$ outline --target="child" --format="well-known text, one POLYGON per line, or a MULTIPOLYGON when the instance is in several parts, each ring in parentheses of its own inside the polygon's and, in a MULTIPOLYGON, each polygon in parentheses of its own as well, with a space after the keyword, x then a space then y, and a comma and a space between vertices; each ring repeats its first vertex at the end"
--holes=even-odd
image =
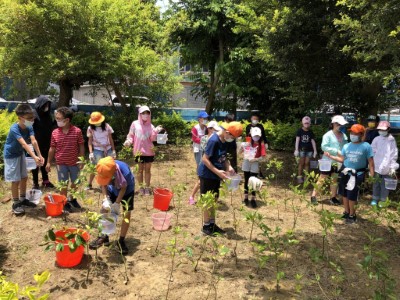
POLYGON ((247 149, 255 148, 256 150, 254 158, 249 159, 245 157, 242 163, 242 169, 244 173, 245 180, 244 185, 244 199, 243 203, 247 206, 251 205, 255 209, 257 206, 255 198, 255 190, 252 190, 252 197, 249 203, 248 196, 248 192, 249 178, 252 176, 257 176, 259 172, 259 162, 263 160, 266 154, 265 149, 264 143, 261 139, 262 134, 260 129, 258 127, 254 127, 250 129, 251 139, 251 143, 245 142, 241 144, 240 152, 244 152, 247 149))
POLYGON ((15 112, 18 118, 18 122, 12 125, 6 139, 4 147, 4 176, 6 182, 11 182, 11 191, 13 200, 12 209, 13 213, 17 216, 23 215, 25 212, 23 206, 35 207, 36 205, 26 199, 27 170, 24 150, 33 158, 38 166, 43 165, 44 159, 41 154, 38 144, 34 136, 34 132, 32 126, 34 122, 34 112, 29 104, 20 104, 16 107, 15 112), (32 149, 28 144, 29 140, 32 145, 35 152, 32 149))
POLYGON ((35 105, 35 118, 33 128, 38 145, 41 153, 45 160, 43 165, 37 168, 32 170, 33 184, 33 189, 39 189, 39 168, 42 176, 42 186, 46 188, 54 188, 54 186, 49 180, 48 174, 46 170, 47 159, 50 146, 51 135, 53 130, 55 127, 55 123, 51 115, 50 111, 52 102, 49 100, 47 96, 41 95, 36 99, 35 105))
MULTIPOLYGON (((124 200, 128 203, 122 207, 129 210, 124 214, 121 226, 120 235, 118 243, 119 251, 124 255, 128 255, 128 249, 125 243, 125 238, 130 224, 131 212, 134 207, 134 194, 135 188, 134 177, 128 165, 122 161, 116 160, 108 156, 99 160, 96 166, 97 175, 96 178, 97 183, 102 186, 102 192, 105 198, 103 201, 102 210, 105 211, 110 211, 117 215, 119 214, 121 201, 124 200)), ((103 245, 109 245, 109 236, 102 234, 97 239, 90 243, 90 249, 97 249, 103 245)))
MULTIPOLYGON (((230 143, 227 142, 227 148, 228 158, 233 169, 237 172, 237 147, 236 140, 230 143)), ((235 115, 233 114, 227 114, 224 119, 224 122, 229 123, 235 121, 235 115)))
POLYGON ((371 205, 377 205, 379 201, 386 201, 389 194, 389 190, 385 188, 385 183, 384 178, 395 176, 396 172, 400 165, 397 162, 398 154, 398 150, 395 139, 390 133, 390 123, 387 121, 381 121, 377 128, 379 136, 375 137, 372 142, 372 147, 374 155, 374 161, 376 177, 381 179, 373 184, 373 196, 372 200, 371 205))
MULTIPOLYGON (((222 130, 217 133, 212 135, 208 141, 203 157, 198 169, 198 174, 200 178, 200 190, 202 195, 211 192, 218 198, 220 184, 221 180, 228 179, 228 173, 234 173, 234 171, 227 159, 226 142, 231 142, 241 135, 243 130, 241 124, 238 122, 232 122, 228 124, 224 124, 221 126, 222 130)), ((202 232, 207 235, 213 235, 216 233, 222 234, 226 232, 218 227, 215 222, 215 209, 205 209, 203 212, 203 218, 204 224, 202 228, 202 232)))
POLYGON ((323 153, 328 157, 344 164, 340 171, 339 194, 343 196, 344 213, 342 217, 349 224, 355 223, 357 219, 356 214, 356 206, 358 199, 359 189, 364 180, 365 172, 368 163, 370 177, 374 176, 374 166, 373 153, 371 145, 365 142, 362 142, 362 138, 365 133, 365 127, 359 124, 354 124, 350 129, 350 140, 351 142, 343 146, 342 150, 338 152, 337 156, 334 156, 328 152, 323 153))
POLYGON ((313 132, 310 130, 311 122, 310 117, 306 116, 302 120, 302 127, 297 131, 296 136, 294 156, 296 157, 300 157, 298 166, 298 170, 297 183, 300 184, 304 182, 303 175, 303 170, 309 171, 309 165, 311 157, 317 158, 317 150, 313 132))
POLYGON ((207 125, 207 118, 210 116, 205 112, 203 111, 198 114, 198 121, 199 123, 194 126, 191 131, 193 144, 193 150, 196 163, 196 168, 198 168, 200 162, 202 157, 202 154, 200 146, 200 142, 202 137, 206 135, 207 125))
POLYGON ((151 113, 148 106, 141 106, 138 111, 138 120, 132 122, 126 141, 124 142, 124 146, 128 147, 133 144, 133 154, 135 158, 135 162, 139 163, 138 180, 140 186, 139 195, 150 195, 151 193, 150 185, 151 179, 151 166, 155 156, 153 143, 156 139, 157 135, 162 129, 160 125, 155 128, 151 122, 151 113), (143 176, 147 187, 143 188, 143 176))
MULTIPOLYGON (((58 182, 66 182, 67 186, 61 190, 60 194, 67 196, 69 182, 72 190, 76 188, 75 182, 78 177, 80 169, 84 165, 78 165, 79 157, 83 157, 85 153, 84 146, 84 141, 82 133, 80 129, 72 124, 73 112, 69 107, 61 107, 55 112, 55 117, 58 127, 58 128, 52 131, 50 147, 48 157, 48 161, 46 167, 47 172, 51 172, 51 163, 54 157, 56 161, 58 178, 58 182)), ((82 208, 74 197, 68 197, 68 201, 65 206, 66 210, 72 210, 72 207, 82 208)))
MULTIPOLYGON (((92 112, 89 121, 90 125, 87 130, 88 143, 89 155, 89 159, 93 164, 97 164, 100 159, 109 156, 113 157, 115 160, 116 156, 114 142, 112 136, 113 130, 111 126, 105 122, 105 117, 99 112, 92 112)), ((95 175, 91 173, 86 191, 92 189, 92 183, 95 175)))
MULTIPOLYGON (((209 139, 212 135, 213 134, 219 131, 220 131, 220 127, 219 127, 217 122, 215 121, 210 121, 207 125, 206 135, 203 136, 200 141, 200 153, 204 153, 207 144, 209 139)), ((193 206, 196 202, 194 198, 196 194, 200 187, 200 181, 198 180, 194 188, 193 189, 191 196, 189 198, 189 204, 193 206)))

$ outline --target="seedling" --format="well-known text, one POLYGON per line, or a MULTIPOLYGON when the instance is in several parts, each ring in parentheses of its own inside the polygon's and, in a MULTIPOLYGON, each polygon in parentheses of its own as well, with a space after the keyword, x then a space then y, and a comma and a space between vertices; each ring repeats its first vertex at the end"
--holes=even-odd
POLYGON ((328 233, 332 233, 333 232, 333 228, 334 220, 338 218, 337 214, 334 213, 324 209, 323 209, 317 213, 320 215, 319 224, 321 225, 322 229, 322 256, 326 255, 325 254, 326 244, 328 243, 327 239, 328 237, 328 233))
POLYGON ((44 241, 40 246, 46 246, 44 251, 49 251, 55 247, 57 251, 64 251, 64 242, 67 242, 68 248, 71 253, 75 252, 79 246, 86 246, 86 241, 83 235, 87 234, 85 230, 81 229, 76 229, 72 230, 64 227, 58 230, 68 230, 64 237, 56 237, 56 235, 53 228, 47 231, 46 235, 44 237, 44 241))

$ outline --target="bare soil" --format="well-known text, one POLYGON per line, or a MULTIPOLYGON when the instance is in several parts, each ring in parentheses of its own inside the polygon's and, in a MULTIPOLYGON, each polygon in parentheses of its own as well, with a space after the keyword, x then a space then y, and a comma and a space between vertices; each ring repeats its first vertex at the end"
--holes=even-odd
MULTIPOLYGON (((292 229, 298 243, 287 246, 279 257, 279 271, 284 272, 278 293, 276 289, 277 271, 273 256, 260 268, 257 246, 249 242, 251 225, 244 217, 244 212, 256 210, 242 206, 242 184, 241 189, 221 197, 217 217, 218 225, 227 231, 227 235, 206 239, 201 233, 202 222, 200 208, 188 205, 187 200, 196 180, 194 159, 189 146, 180 147, 167 146, 158 148, 159 160, 153 164, 152 184, 157 187, 174 188, 181 183, 186 189, 181 198, 175 194, 168 213, 173 213, 172 228, 160 234, 152 228, 151 214, 158 211, 153 208, 153 196, 135 196, 135 207, 126 241, 130 250, 124 261, 120 254, 111 248, 103 247, 98 250, 98 256, 91 250, 85 253, 82 263, 74 268, 60 268, 55 264, 55 251, 46 252, 40 245, 47 230, 54 224, 73 227, 83 222, 82 211, 72 213, 64 217, 50 218, 46 216, 43 200, 36 208, 27 209, 24 217, 15 217, 11 211, 11 202, 3 201, 0 205, 0 268, 8 279, 23 286, 33 283, 33 274, 49 270, 52 278, 43 286, 43 291, 50 293, 50 299, 165 299, 168 291, 168 299, 372 299, 378 281, 369 279, 357 264, 365 257, 364 246, 369 241, 366 233, 382 239, 376 248, 387 253, 390 276, 397 280, 400 276, 399 225, 384 219, 373 223, 374 214, 368 214, 370 197, 366 194, 361 197, 358 224, 346 225, 339 218, 334 221, 333 231, 328 233, 324 259, 312 254, 322 250, 322 231, 318 213, 323 208, 341 215, 344 208, 330 205, 326 197, 322 197, 318 206, 314 207, 309 204, 309 191, 303 199, 288 188, 294 168, 294 159, 287 153, 272 152, 268 154, 269 159, 276 158, 284 162, 283 170, 278 172, 271 168, 266 174, 277 174, 262 188, 268 193, 265 201, 258 200, 257 212, 264 216, 264 223, 274 231, 279 227, 281 235, 292 229), (177 240, 173 272, 171 276, 172 258, 171 242, 175 236, 177 240), (296 209, 298 213, 297 221, 293 222, 296 209), (181 231, 176 234, 175 226, 180 226, 181 231), (196 272, 193 264, 199 260, 196 272), (225 255, 218 252, 226 249, 225 255)), ((85 210, 99 211, 102 199, 98 189, 86 193, 85 200, 93 199, 93 205, 83 204, 85 210)), ((268 241, 256 225, 252 237, 252 241, 268 241)), ((10 197, 8 185, 3 182, 3 193, 5 201, 10 197)), ((55 182, 56 172, 54 168, 50 176, 55 182)), ((400 289, 397 283, 397 295, 400 299, 400 289)), ((389 209, 393 214, 399 218, 394 209, 389 209)), ((114 241, 118 234, 110 236, 114 241)), ((272 255, 270 251, 263 255, 272 255)))

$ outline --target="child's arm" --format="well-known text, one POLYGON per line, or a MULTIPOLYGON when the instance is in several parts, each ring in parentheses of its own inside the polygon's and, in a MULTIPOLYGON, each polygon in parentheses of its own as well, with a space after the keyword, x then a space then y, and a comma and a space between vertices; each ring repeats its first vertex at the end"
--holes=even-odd
POLYGON ((311 141, 314 153, 313 152, 313 157, 316 158, 318 154, 315 140, 313 138, 311 141))
POLYGON ((344 162, 344 158, 341 154, 339 149, 337 155, 338 156, 334 156, 330 154, 330 153, 326 151, 325 153, 324 151, 324 155, 331 159, 332 159, 338 162, 342 163, 344 162))
POLYGON ((89 159, 90 161, 94 161, 93 146, 93 138, 94 137, 90 136, 88 138, 88 145, 89 155, 89 159))
POLYGON ((55 153, 55 149, 54 147, 50 147, 48 154, 48 158, 46 167, 46 171, 49 172, 51 171, 51 163, 54 158, 55 153))
MULTIPOLYGON (((79 155, 78 157, 84 157, 85 153, 85 150, 84 143, 80 143, 79 146, 79 152, 78 156, 79 155)), ((83 164, 79 164, 80 169, 81 169, 85 166, 83 164)))
POLYGON ((40 159, 40 165, 41 167, 44 163, 44 159, 41 154, 37 141, 34 136, 30 136, 30 137, 32 144, 33 147, 35 151, 38 155, 38 156, 40 159))
POLYGON ((373 177, 374 175, 374 162, 373 157, 369 157, 371 158, 368 158, 369 169, 369 173, 370 177, 373 177))
POLYGON ((227 176, 225 171, 224 170, 220 170, 215 167, 211 162, 209 159, 209 157, 207 154, 203 154, 202 159, 202 161, 207 168, 218 176, 219 178, 224 179, 228 179, 228 176, 227 176))
POLYGON ((132 146, 134 140, 135 132, 135 126, 133 121, 132 123, 129 130, 127 137, 124 143, 123 142, 123 146, 128 147, 132 146))
POLYGON ((298 136, 296 136, 295 145, 294 157, 295 155, 296 157, 299 156, 299 152, 298 148, 299 148, 300 137, 298 136))
POLYGON ((115 160, 116 156, 116 153, 114 141, 112 135, 111 131, 109 134, 109 139, 112 150, 112 155, 111 155, 115 160))
MULTIPOLYGON (((18 141, 26 152, 34 159, 37 165, 40 165, 41 161, 41 155, 40 157, 35 154, 25 141, 24 138, 21 137, 17 139, 18 141)), ((40 154, 40 150, 38 153, 40 154)), ((37 148, 37 143, 36 146, 37 148)))

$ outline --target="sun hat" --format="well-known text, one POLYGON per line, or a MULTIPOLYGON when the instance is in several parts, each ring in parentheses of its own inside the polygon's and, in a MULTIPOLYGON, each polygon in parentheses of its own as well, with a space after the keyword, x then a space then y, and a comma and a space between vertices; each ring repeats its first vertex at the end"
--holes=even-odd
POLYGON ((362 133, 362 135, 365 131, 365 127, 363 125, 359 124, 355 124, 351 126, 350 131, 353 133, 358 134, 362 133))
POLYGON ((217 122, 215 121, 209 121, 211 122, 207 123, 207 128, 212 128, 217 131, 220 131, 221 129, 217 122))
POLYGON ((348 124, 348 123, 343 116, 339 115, 337 115, 333 117, 331 123, 338 123, 339 125, 343 125, 348 124))
POLYGON ((236 122, 224 123, 224 124, 223 128, 227 131, 233 136, 236 138, 242 135, 243 130, 242 125, 240 122, 238 122, 234 121, 236 122))
POLYGON ((105 119, 105 116, 103 115, 99 112, 92 112, 90 116, 89 123, 93 125, 102 123, 105 119))
POLYGON ((200 113, 199 111, 198 118, 208 118, 209 116, 205 111, 201 111, 200 113))
POLYGON ((311 118, 307 116, 306 116, 302 118, 302 124, 311 124, 311 118))
POLYGON ((116 165, 115 161, 112 157, 108 156, 99 160, 96 166, 97 176, 96 175, 96 180, 99 185, 107 185, 110 181, 112 177, 113 177, 116 170, 116 165))
POLYGON ((390 123, 387 121, 383 121, 379 122, 377 129, 380 130, 386 130, 390 128, 390 123))
POLYGON ((138 111, 139 113, 140 114, 141 114, 146 111, 150 112, 150 110, 148 106, 144 105, 140 107, 138 111))
POLYGON ((257 127, 252 127, 250 130, 251 137, 258 136, 260 136, 261 138, 262 132, 261 134, 261 129, 257 127))

